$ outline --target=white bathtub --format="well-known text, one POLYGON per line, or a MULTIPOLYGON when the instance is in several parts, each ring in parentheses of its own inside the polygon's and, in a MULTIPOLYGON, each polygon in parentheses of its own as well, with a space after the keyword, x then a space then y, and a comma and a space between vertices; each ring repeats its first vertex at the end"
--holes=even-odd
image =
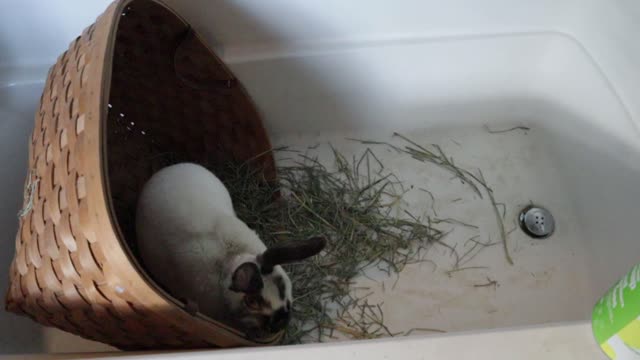
MULTIPOLYGON (((197 0, 171 3, 217 48, 254 97, 274 144, 301 147, 330 142, 348 155, 363 148, 346 137, 389 140, 393 132, 401 132, 421 142, 440 144, 459 164, 482 169, 497 198, 507 205, 506 227, 512 229, 519 210, 532 201, 548 208, 556 217, 557 231, 547 240, 532 240, 518 229, 508 237, 515 265, 508 266, 500 249, 484 252, 474 261, 491 269, 459 273, 451 277, 424 264, 408 267, 401 275, 394 294, 380 292, 375 295, 383 301, 388 322, 394 329, 425 327, 447 330, 447 334, 417 334, 409 338, 217 352, 192 352, 181 356, 195 359, 208 357, 281 359, 318 358, 383 358, 603 359, 590 331, 590 310, 597 299, 640 258, 640 243, 636 237, 637 205, 640 200, 640 132, 640 47, 631 40, 639 28, 632 21, 640 6, 625 0, 499 1, 450 1, 445 5, 436 1, 350 1, 301 2, 282 0, 265 3, 255 0, 233 2, 197 0), (495 129, 523 125, 531 129, 494 135, 486 131, 485 125, 495 129), (479 289, 472 286, 488 276, 501 285, 495 289, 479 289)), ((21 34, 22 42, 8 36, 16 32, 0 22, 0 45, 10 50, 0 54, 1 169, 0 180, 6 194, 0 220, 4 236, 0 268, 8 268, 26 164, 26 139, 47 67, 72 38, 101 11, 106 2, 52 10, 33 0, 25 2, 13 13, 44 21, 37 26, 63 29, 44 41, 37 31, 21 34), (44 17, 45 10, 57 16, 44 17)), ((0 320, 0 354, 104 351, 110 348, 48 329, 44 330, 25 319, 2 312, 0 320)), ((436 170, 382 151, 381 158, 413 185, 429 182, 439 210, 491 229, 492 214, 469 198, 464 207, 446 205, 462 193, 462 186, 452 185, 436 170)), ((427 206, 416 195, 413 207, 427 206)), ((10 25, 20 28, 12 16, 10 25)))

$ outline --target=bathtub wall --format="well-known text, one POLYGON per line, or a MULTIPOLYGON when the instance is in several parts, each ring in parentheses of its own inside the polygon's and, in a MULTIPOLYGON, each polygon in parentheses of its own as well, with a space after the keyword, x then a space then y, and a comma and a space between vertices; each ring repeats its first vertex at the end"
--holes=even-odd
MULTIPOLYGON (((364 46, 398 40, 413 41, 426 38, 494 34, 542 32, 556 31, 571 36, 587 49, 612 82, 635 118, 640 112, 640 101, 634 98, 640 83, 640 72, 633 69, 640 60, 640 45, 633 39, 637 31, 637 19, 640 14, 640 4, 630 0, 519 0, 515 2, 506 0, 490 0, 479 3, 467 0, 440 1, 403 0, 391 4, 383 0, 355 0, 347 3, 337 0, 318 2, 303 2, 292 0, 276 0, 266 3, 259 0, 167 0, 166 2, 186 17, 204 36, 211 44, 216 44, 229 61, 275 55, 293 51, 324 48, 332 48, 356 44, 364 46)), ((5 0, 3 6, 5 10, 0 15, 0 68, 4 68, 0 81, 7 82, 7 69, 50 64, 67 46, 111 1, 105 0, 88 1, 74 0, 57 3, 27 0, 16 3, 5 0)))

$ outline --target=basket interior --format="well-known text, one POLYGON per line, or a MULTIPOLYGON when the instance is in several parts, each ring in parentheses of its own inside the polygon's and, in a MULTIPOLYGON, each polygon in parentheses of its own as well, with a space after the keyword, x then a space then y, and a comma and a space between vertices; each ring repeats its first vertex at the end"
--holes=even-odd
MULTIPOLYGON (((270 144, 255 108, 243 88, 226 67, 202 42, 189 26, 171 11, 155 2, 147 0, 134 0, 123 10, 117 30, 112 63, 112 70, 106 129, 106 157, 111 198, 121 238, 136 257, 135 210, 139 192, 151 175, 163 167, 182 161, 199 163, 215 171, 216 167, 229 162, 242 162, 269 151, 270 144)), ((256 163, 270 180, 275 179, 273 157, 261 156, 256 163)))

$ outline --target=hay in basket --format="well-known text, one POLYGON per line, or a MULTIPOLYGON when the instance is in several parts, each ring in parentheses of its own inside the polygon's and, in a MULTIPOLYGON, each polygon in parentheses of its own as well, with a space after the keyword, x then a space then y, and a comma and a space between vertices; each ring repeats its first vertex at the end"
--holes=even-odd
MULTIPOLYGON (((281 334, 257 341, 248 340, 243 333, 187 308, 181 301, 170 296, 145 274, 135 256, 134 210, 139 191, 148 178, 161 166, 167 165, 167 154, 177 154, 174 160, 212 164, 251 159, 271 148, 257 112, 241 84, 180 17, 159 2, 148 0, 121 0, 115 2, 69 46, 50 70, 36 115, 33 133, 29 141, 29 174, 27 178, 24 209, 21 213, 15 256, 10 269, 10 287, 6 297, 6 309, 27 316, 42 324, 59 328, 89 339, 107 343, 123 349, 222 347, 269 344, 277 342, 281 334)), ((269 155, 258 158, 266 179, 276 179, 273 158, 269 155)))

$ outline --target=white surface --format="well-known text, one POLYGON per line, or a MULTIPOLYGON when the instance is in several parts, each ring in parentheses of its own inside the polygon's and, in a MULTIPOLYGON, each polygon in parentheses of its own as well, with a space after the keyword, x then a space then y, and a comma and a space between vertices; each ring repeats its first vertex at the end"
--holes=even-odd
MULTIPOLYGON (((195 360, 204 359, 253 360, 257 358, 267 360, 332 359, 358 359, 377 360, 400 359, 445 359, 474 360, 478 359, 505 360, 557 360, 603 360, 608 359, 591 339, 591 330, 589 324, 569 324, 543 328, 519 329, 500 332, 478 332, 446 336, 436 336, 426 339, 417 337, 376 341, 364 341, 346 344, 329 345, 319 344, 290 347, 212 351, 202 351, 164 354, 158 353, 124 356, 120 355, 117 359, 174 359, 195 360)), ((72 359, 93 358, 99 354, 87 354, 83 355, 57 355, 37 357, 32 355, 0 357, 4 360, 33 359, 72 359)))
POLYGON ((67 48, 69 43, 79 35, 84 28, 92 23, 111 1, 107 0, 77 1, 69 1, 57 2, 38 0, 26 0, 17 2, 9 0, 0 0, 3 10, 0 16, 0 66, 31 65, 51 64, 67 48))
MULTIPOLYGON (((0 86, 0 188, 5 189, 0 204, 0 228, 3 234, 0 241, 0 264, 2 271, 0 278, 0 288, 3 293, 8 289, 8 269, 14 252, 15 236, 17 229, 17 213, 22 204, 22 189, 25 180, 27 165, 28 138, 33 126, 33 118, 40 92, 42 86, 12 87, 4 87, 0 86)), ((0 353, 43 351, 41 327, 24 318, 9 314, 3 311, 0 315, 0 353)))
MULTIPOLYGON (((513 211, 528 192, 552 209, 558 220, 558 236, 537 248, 527 247, 516 255, 523 265, 543 268, 555 264, 561 271, 535 290, 518 280, 514 269, 493 269, 495 277, 516 277, 513 287, 502 286, 505 295, 484 298, 510 312, 497 315, 451 314, 435 319, 452 331, 586 319, 590 304, 632 265, 639 261, 640 245, 636 238, 639 164, 637 124, 640 120, 640 46, 637 42, 639 3, 628 0, 490 0, 480 3, 469 0, 442 1, 405 0, 393 3, 367 0, 314 2, 245 0, 237 1, 171 1, 224 56, 254 95, 275 142, 305 142, 309 139, 336 140, 345 132, 380 136, 392 130, 406 130, 425 139, 434 134, 462 137, 478 146, 458 154, 472 165, 494 167, 484 174, 496 182, 504 181, 502 197, 513 211), (524 123, 534 129, 526 138, 501 136, 502 140, 486 140, 479 130, 486 123, 498 125, 524 123), (515 298, 519 288, 541 297, 515 298), (516 307, 516 300, 534 305, 516 307)), ((0 95, 1 157, 0 185, 6 189, 0 223, 4 238, 0 266, 7 268, 12 249, 26 160, 26 142, 45 69, 108 3, 75 0, 57 4, 33 0, 17 2, 4 1, 0 21, 0 95)), ((276 358, 323 357, 364 357, 514 358, 585 359, 602 357, 592 339, 587 322, 579 325, 416 339, 279 349, 242 350, 226 353, 229 358, 255 357, 255 350, 276 358)), ((60 350, 55 332, 42 332, 28 320, 2 313, 0 324, 0 353, 60 350)), ((438 294, 457 291, 458 285, 442 285, 438 294)))

